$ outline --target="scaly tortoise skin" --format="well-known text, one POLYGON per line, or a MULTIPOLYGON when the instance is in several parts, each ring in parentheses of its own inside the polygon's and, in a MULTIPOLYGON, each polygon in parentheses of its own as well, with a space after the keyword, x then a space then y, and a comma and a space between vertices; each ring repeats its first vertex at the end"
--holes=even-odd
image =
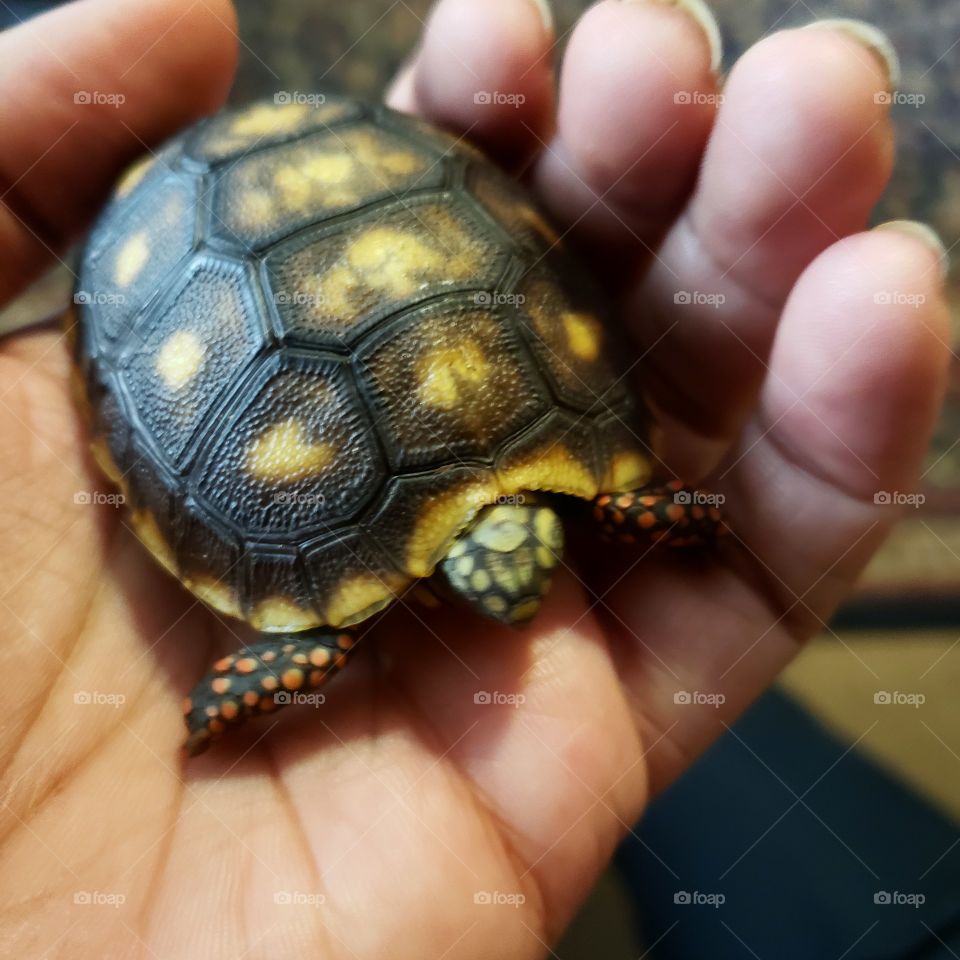
POLYGON ((608 535, 696 543, 712 538, 721 525, 718 513, 679 484, 652 485, 645 413, 632 402, 594 309, 596 300, 551 228, 521 189, 473 149, 411 117, 349 99, 329 97, 321 103, 259 104, 204 120, 128 171, 91 235, 81 264, 74 309, 77 361, 98 464, 125 495, 132 525, 153 556, 202 602, 261 631, 263 641, 218 661, 185 702, 189 752, 198 753, 227 728, 290 700, 291 692, 318 685, 346 661, 358 624, 388 604, 414 580, 428 578, 435 596, 457 596, 496 621, 521 624, 535 613, 563 547, 557 495, 589 501, 608 535))

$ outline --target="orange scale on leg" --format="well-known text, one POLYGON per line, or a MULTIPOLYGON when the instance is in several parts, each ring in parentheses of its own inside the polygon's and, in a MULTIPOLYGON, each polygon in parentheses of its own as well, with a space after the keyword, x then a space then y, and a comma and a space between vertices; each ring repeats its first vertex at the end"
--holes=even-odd
POLYGON ((684 519, 685 515, 684 509, 681 505, 675 504, 671 504, 666 509, 666 515, 672 522, 679 522, 684 519))
POLYGON ((353 638, 348 634, 340 634, 337 638, 337 644, 340 649, 345 650, 351 649, 353 645, 353 638))
POLYGON ((186 697, 182 702, 182 710, 185 715, 189 714, 193 709, 193 702, 190 697, 186 697))
POLYGON ((252 707, 255 707, 258 703, 260 698, 258 693, 253 690, 248 690, 243 695, 242 699, 245 705, 252 707))
POLYGON ((291 660, 295 663, 301 665, 306 665, 308 662, 308 658, 306 654, 302 652, 297 652, 292 656, 291 660))
POLYGON ((229 677, 216 677, 211 683, 211 687, 214 693, 221 695, 227 693, 231 685, 231 681, 229 677))
POLYGON ((235 719, 239 713, 239 708, 237 702, 228 700, 223 702, 221 706, 221 714, 224 719, 229 720, 235 719))
POLYGON ((213 705, 209 705, 205 708, 205 712, 208 717, 214 718, 218 716, 219 712, 219 708, 213 705))
POLYGON ((211 733, 216 734, 223 732, 225 725, 223 721, 218 718, 213 718, 208 722, 207 728, 211 733))
POLYGON ((285 689, 290 690, 297 690, 302 686, 304 679, 304 675, 303 671, 297 668, 290 668, 282 675, 281 680, 285 689))
POLYGON ((272 712, 276 707, 276 703, 272 697, 261 697, 259 703, 259 707, 262 712, 272 712))
POLYGON ((330 653, 325 647, 317 646, 312 649, 309 655, 309 662, 316 667, 324 667, 329 664, 331 657, 330 653))
POLYGON ((257 660, 252 657, 246 657, 237 661, 235 665, 235 669, 238 673, 245 674, 251 673, 257 669, 259 665, 257 660))
POLYGON ((213 669, 218 672, 224 672, 230 669, 234 662, 234 657, 232 656, 226 656, 216 661, 213 666, 213 669))
POLYGON ((308 679, 311 686, 318 686, 323 680, 325 676, 325 671, 317 669, 310 672, 308 679))
POLYGON ((275 691, 279 685, 278 679, 272 675, 268 675, 263 678, 261 682, 261 687, 267 691, 275 691))

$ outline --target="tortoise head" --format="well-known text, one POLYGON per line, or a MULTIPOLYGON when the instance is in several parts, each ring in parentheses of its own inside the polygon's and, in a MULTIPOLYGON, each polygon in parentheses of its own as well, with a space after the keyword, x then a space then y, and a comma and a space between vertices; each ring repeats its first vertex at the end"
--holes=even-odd
POLYGON ((553 570, 562 556, 564 538, 562 522, 553 509, 520 496, 515 498, 517 502, 492 504, 483 508, 471 524, 455 541, 437 568, 447 589, 478 612, 498 622, 521 627, 534 616, 551 584, 553 570))

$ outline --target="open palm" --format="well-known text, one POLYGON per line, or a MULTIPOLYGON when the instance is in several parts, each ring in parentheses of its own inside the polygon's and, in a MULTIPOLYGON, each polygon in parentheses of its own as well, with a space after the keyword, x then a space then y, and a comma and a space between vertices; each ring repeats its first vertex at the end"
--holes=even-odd
MULTIPOLYGON (((0 355, 2 766, 2 940, 7 954, 28 957, 534 957, 546 952, 653 791, 670 781, 754 698, 837 604, 896 516, 874 494, 911 488, 943 389, 947 337, 938 252, 915 227, 860 232, 892 163, 883 61, 842 28, 784 32, 768 37, 741 58, 719 98, 713 49, 695 21, 673 6, 605 0, 585 14, 570 38, 555 111, 549 29, 532 0, 442 0, 390 99, 475 140, 531 180, 559 224, 621 294, 643 384, 664 421, 664 457, 724 496, 735 535, 710 556, 594 552, 578 535, 538 620, 524 633, 496 628, 455 610, 426 611, 402 601, 365 632, 351 667, 326 689, 327 702, 254 723, 184 766, 179 701, 213 659, 247 640, 240 628, 207 612, 154 565, 111 504, 76 502, 100 487, 70 395, 67 349, 59 332, 44 330, 8 337, 0 355)), ((227 2, 84 0, 0 36, 0 185, 0 296, 7 300, 84 225, 124 162, 222 100, 232 72, 235 24, 227 2), (74 104, 77 90, 124 94, 121 104, 74 104)))

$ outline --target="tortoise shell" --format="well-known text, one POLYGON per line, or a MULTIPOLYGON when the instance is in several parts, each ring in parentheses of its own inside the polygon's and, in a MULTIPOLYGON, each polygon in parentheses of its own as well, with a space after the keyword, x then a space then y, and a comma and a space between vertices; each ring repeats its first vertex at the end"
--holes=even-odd
POLYGON ((314 98, 314 103, 260 103, 201 122, 128 171, 88 240, 75 296, 77 359, 99 465, 124 492, 134 528, 149 550, 202 601, 265 632, 354 624, 384 606, 414 578, 426 577, 481 507, 527 491, 549 491, 584 498, 646 482, 650 465, 636 438, 637 416, 605 344, 606 333, 554 232, 521 188, 476 151, 410 117, 344 98, 314 98))

